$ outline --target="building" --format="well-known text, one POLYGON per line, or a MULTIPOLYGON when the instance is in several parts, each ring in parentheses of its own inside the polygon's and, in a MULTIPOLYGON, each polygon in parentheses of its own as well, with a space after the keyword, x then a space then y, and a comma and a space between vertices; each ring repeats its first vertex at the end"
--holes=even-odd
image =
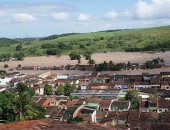
POLYGON ((121 91, 122 90, 109 89, 111 90, 78 90, 75 92, 70 94, 71 96, 76 97, 90 97, 94 96, 97 97, 106 98, 117 99, 118 96, 121 91))

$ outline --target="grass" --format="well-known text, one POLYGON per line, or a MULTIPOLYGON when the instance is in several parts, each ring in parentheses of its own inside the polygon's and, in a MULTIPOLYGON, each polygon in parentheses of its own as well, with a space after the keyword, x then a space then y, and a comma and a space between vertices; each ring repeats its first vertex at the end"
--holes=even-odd
MULTIPOLYGON (((115 31, 97 32, 91 33, 77 34, 65 36, 61 35, 61 36, 55 39, 49 40, 34 40, 29 43, 31 44, 23 44, 24 48, 26 48, 22 51, 28 56, 42 55, 46 55, 46 49, 42 49, 41 46, 44 44, 53 44, 64 43, 68 45, 71 45, 72 48, 64 50, 63 50, 62 54, 68 54, 73 50, 79 53, 83 53, 86 50, 90 50, 93 52, 106 52, 111 51, 109 52, 118 51, 124 51, 128 48, 133 48, 137 49, 136 51, 142 50, 144 48, 150 48, 146 51, 160 51, 161 48, 164 48, 166 50, 170 50, 169 43, 170 45, 170 26, 162 26, 164 27, 160 27, 141 29, 137 29, 125 30, 115 31), (36 53, 29 52, 29 51, 31 47, 36 48, 34 51, 36 51, 36 53), (84 44, 86 48, 80 48, 80 44, 84 44)), ((15 45, 11 45, 13 46, 4 47, 0 47, 0 54, 5 53, 9 53, 14 54, 15 52, 15 45)))

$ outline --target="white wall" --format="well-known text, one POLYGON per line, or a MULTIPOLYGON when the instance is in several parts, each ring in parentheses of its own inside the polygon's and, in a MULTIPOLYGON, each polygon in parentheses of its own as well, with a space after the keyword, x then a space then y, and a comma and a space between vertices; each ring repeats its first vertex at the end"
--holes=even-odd
POLYGON ((35 94, 39 95, 43 95, 44 93, 44 88, 38 88, 35 92, 35 94))
POLYGON ((13 78, 3 78, 5 79, 0 79, 0 86, 6 86, 8 82, 9 83, 12 79, 13 78))
POLYGON ((92 114, 91 116, 92 120, 92 122, 96 122, 96 109, 92 114))

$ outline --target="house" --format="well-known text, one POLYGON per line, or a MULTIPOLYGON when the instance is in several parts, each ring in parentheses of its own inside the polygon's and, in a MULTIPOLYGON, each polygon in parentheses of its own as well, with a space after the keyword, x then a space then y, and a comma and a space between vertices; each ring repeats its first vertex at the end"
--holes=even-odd
POLYGON ((74 105, 72 106, 68 109, 66 111, 64 117, 67 119, 71 117, 73 118, 76 117, 80 109, 82 108, 81 105, 74 105))
POLYGON ((170 84, 165 82, 163 83, 161 83, 161 89, 170 90, 170 84))
POLYGON ((166 77, 170 77, 170 72, 161 72, 160 74, 162 78, 166 77))
POLYGON ((64 109, 59 108, 55 107, 51 107, 53 106, 49 107, 48 107, 45 112, 45 117, 48 118, 55 120, 62 121, 63 119, 64 114, 66 110, 64 109))
POLYGON ((105 116, 107 117, 105 117, 98 123, 103 124, 106 126, 124 126, 128 116, 128 112, 126 111, 114 111, 110 112, 107 112, 109 113, 105 116))
POLYGON ((81 90, 86 90, 88 85, 89 85, 90 81, 89 83, 89 78, 85 77, 81 77, 79 81, 79 85, 81 90))
POLYGON ((96 117, 96 110, 92 109, 84 108, 82 108, 79 112, 78 116, 83 118, 83 120, 90 122, 97 122, 96 117))
POLYGON ((148 102, 149 106, 147 107, 149 107, 149 111, 156 112, 157 112, 158 99, 156 98, 149 98, 147 102, 148 102))
POLYGON ((10 86, 10 80, 11 82, 12 78, 0 78, 0 85, 1 89, 2 87, 6 88, 6 87, 10 86))
POLYGON ((67 75, 57 75, 57 80, 67 80, 71 78, 67 75))
POLYGON ((36 103, 35 105, 38 106, 45 107, 43 108, 48 108, 50 104, 51 100, 51 98, 40 98, 36 103))
POLYGON ((96 117, 96 112, 99 108, 99 102, 102 102, 99 100, 95 100, 91 101, 91 98, 88 102, 87 100, 86 103, 78 107, 76 111, 74 112, 73 117, 74 117, 78 116, 83 118, 83 120, 90 122, 97 122, 96 117))
POLYGON ((86 105, 88 103, 97 103, 99 105, 102 101, 102 99, 100 98, 94 97, 90 97, 85 100, 86 105))
POLYGON ((47 77, 51 75, 51 73, 50 72, 46 72, 44 73, 43 73, 39 75, 38 74, 38 78, 42 79, 46 79, 47 77))
POLYGON ((110 99, 102 99, 101 103, 100 104, 99 110, 102 111, 110 111, 111 110, 111 106, 112 100, 110 99))
POLYGON ((109 111, 103 111, 97 110, 96 113, 96 118, 97 122, 99 122, 104 118, 105 118, 108 112, 109 111))
POLYGON ((66 103, 67 105, 67 101, 62 101, 60 100, 58 107, 58 108, 65 109, 67 108, 66 103))
POLYGON ((160 113, 169 111, 170 107, 170 101, 169 100, 161 99, 154 98, 150 98, 146 101, 141 101, 139 107, 139 111, 144 112, 149 112, 150 111, 160 113))
POLYGON ((148 101, 141 101, 139 107, 139 111, 144 112, 149 112, 149 108, 148 110, 149 105, 148 101))
POLYGON ((151 96, 149 94, 142 92, 138 92, 139 96, 140 96, 142 101, 147 101, 147 99, 151 96))
POLYGON ((35 94, 36 95, 44 95, 44 87, 38 87, 37 89, 36 87, 35 94))
POLYGON ((164 112, 168 112, 170 108, 170 101, 163 99, 159 99, 158 102, 157 106, 158 108, 157 112, 160 113, 164 112))
POLYGON ((57 96, 59 97, 55 97, 51 98, 51 100, 49 106, 54 106, 62 109, 66 109, 67 107, 66 108, 67 101, 67 97, 57 96))
POLYGON ((105 89, 109 89, 109 88, 108 84, 98 83, 90 83, 88 87, 88 89, 95 90, 105 89))
POLYGON ((127 120, 128 128, 131 129, 144 129, 142 130, 149 129, 153 129, 151 128, 152 124, 151 120, 154 119, 158 119, 158 115, 156 112, 156 114, 152 112, 145 112, 133 111, 129 111, 128 117, 127 120))
POLYGON ((114 100, 111 104, 110 109, 112 111, 128 111, 129 110, 131 105, 130 101, 118 101, 114 100))
POLYGON ((77 104, 79 100, 80 99, 73 99, 69 101, 66 103, 67 110, 68 109, 72 106, 77 105, 77 104))
POLYGON ((117 99, 120 91, 122 90, 109 89, 111 90, 78 90, 73 93, 69 94, 74 97, 76 96, 79 97, 93 97, 91 96, 106 98, 117 99))

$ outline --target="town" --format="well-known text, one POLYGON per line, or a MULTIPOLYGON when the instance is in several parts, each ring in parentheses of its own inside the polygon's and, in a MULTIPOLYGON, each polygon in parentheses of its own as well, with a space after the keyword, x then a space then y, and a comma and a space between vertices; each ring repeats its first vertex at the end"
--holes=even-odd
POLYGON ((170 0, 68 0, 0 0, 0 130, 170 130, 170 0))
MULTIPOLYGON (((7 73, 1 70, 0 73, 1 77, 0 82, 0 92, 2 97, 0 101, 1 109, 1 122, 4 123, 15 121, 19 114, 18 109, 13 107, 12 96, 18 95, 21 99, 19 100, 30 100, 24 103, 30 103, 31 99, 33 103, 31 107, 39 111, 38 115, 32 115, 21 109, 21 113, 25 116, 19 118, 19 121, 25 120, 46 118, 51 120, 65 122, 75 124, 80 122, 93 123, 112 129, 114 128, 119 129, 162 129, 166 130, 170 129, 170 110, 170 72, 163 72, 156 74, 143 73, 140 75, 116 75, 100 74, 100 72, 92 71, 83 75, 59 75, 55 73, 48 72, 34 75, 24 74, 17 72, 7 73), (24 91, 30 92, 29 99, 28 99, 22 95, 24 91), (11 114, 11 112, 15 112, 15 114, 11 114)), ((24 107, 29 104, 19 104, 24 107)), ((29 108, 30 112, 33 109, 29 108)))

